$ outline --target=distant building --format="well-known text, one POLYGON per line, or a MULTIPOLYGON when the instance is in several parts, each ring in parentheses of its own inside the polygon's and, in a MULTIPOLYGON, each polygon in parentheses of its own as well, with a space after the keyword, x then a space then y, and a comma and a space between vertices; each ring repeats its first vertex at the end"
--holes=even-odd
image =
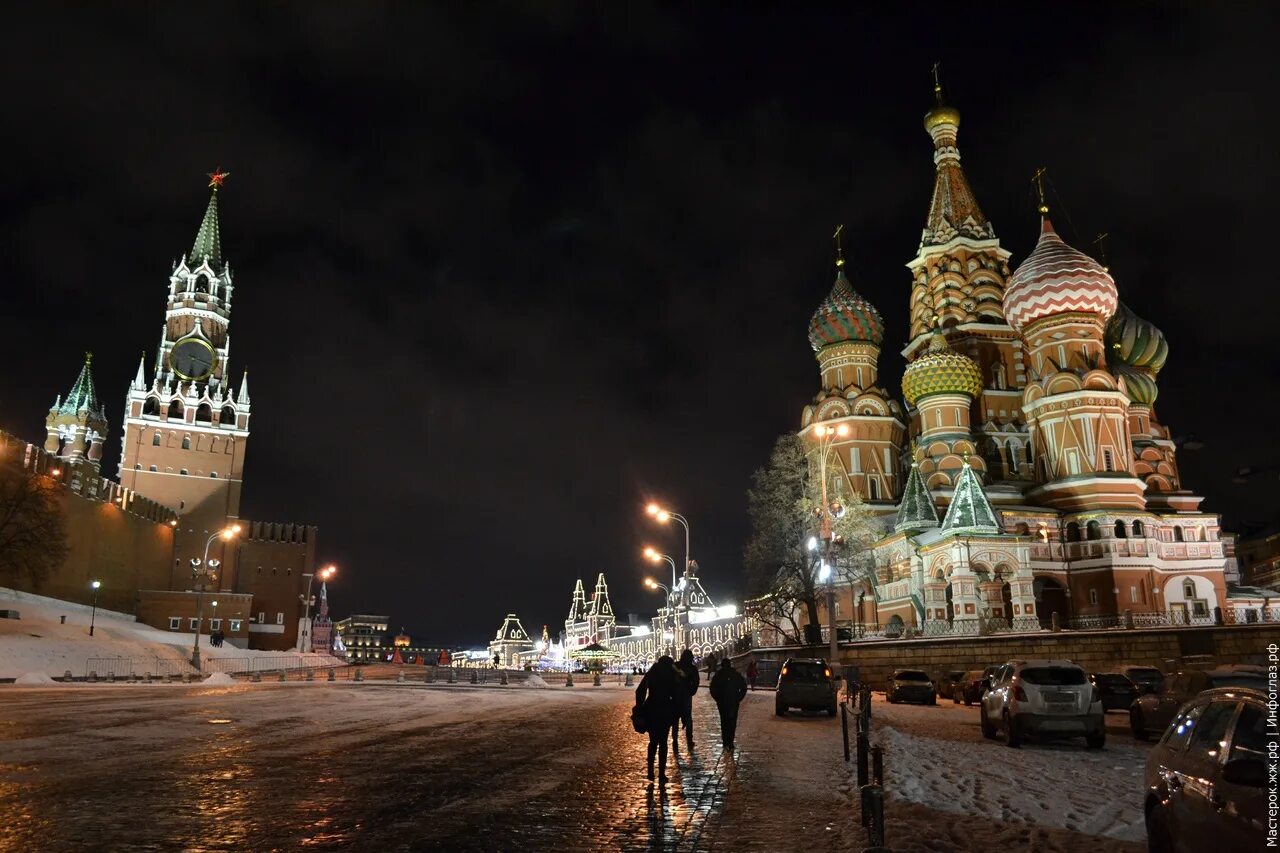
POLYGON ((353 663, 387 660, 394 650, 386 644, 386 634, 388 623, 388 616, 359 614, 347 617, 335 623, 333 627, 346 651, 346 660, 353 663))
POLYGON ((1280 589, 1280 525, 1272 525, 1259 533, 1239 540, 1236 545, 1236 552, 1242 583, 1256 587, 1275 589, 1280 589))
POLYGON ((488 648, 490 662, 503 667, 515 667, 519 665, 520 656, 534 649, 534 644, 515 614, 508 614, 488 648))

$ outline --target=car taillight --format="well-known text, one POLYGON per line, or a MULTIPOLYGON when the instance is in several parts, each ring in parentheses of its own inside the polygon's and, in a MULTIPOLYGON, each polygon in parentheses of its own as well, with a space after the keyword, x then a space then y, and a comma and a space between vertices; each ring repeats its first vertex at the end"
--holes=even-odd
POLYGON ((788 673, 788 667, 784 666, 781 670, 781 675, 785 677, 788 673))
POLYGON ((1028 698, 1021 684, 1015 684, 1014 689, 1014 696, 1015 700, 1022 702, 1028 701, 1028 698))
POLYGON ((824 676, 829 677, 831 676, 831 670, 828 668, 824 668, 824 676))

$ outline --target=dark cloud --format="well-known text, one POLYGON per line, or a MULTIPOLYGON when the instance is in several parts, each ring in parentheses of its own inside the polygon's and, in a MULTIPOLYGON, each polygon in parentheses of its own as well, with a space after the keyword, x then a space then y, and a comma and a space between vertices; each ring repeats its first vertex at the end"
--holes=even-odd
POLYGON ((922 7, 886 12, 579 4, 303 4, 151 7, 47 5, 10 14, 0 45, 6 81, 0 235, 8 265, 0 425, 34 439, 48 404, 74 377, 81 350, 92 347, 102 396, 123 392, 142 349, 155 353, 169 262, 189 247, 204 203, 201 175, 219 164, 233 173, 222 199, 224 243, 237 280, 232 366, 251 368, 255 407, 244 511, 248 516, 320 523, 324 554, 347 567, 333 598, 339 610, 384 610, 432 640, 479 641, 513 608, 530 626, 562 619, 572 579, 607 571, 619 610, 648 610, 635 555, 645 541, 676 548, 677 537, 649 528, 637 510, 650 495, 671 501, 694 520, 694 547, 713 595, 739 596, 746 482, 779 432, 792 428, 817 379, 804 325, 830 283, 830 231, 843 221, 856 285, 884 312, 890 332, 881 373, 896 386, 913 257, 931 189, 930 145, 920 126, 935 58, 964 117, 960 143, 971 184, 1016 261, 1036 235, 1028 178, 1035 165, 1049 165, 1064 235, 1082 249, 1103 230, 1124 299, 1167 332, 1173 353, 1161 381, 1160 415, 1178 431, 1200 435, 1206 449, 1181 455, 1186 479, 1236 526, 1273 517, 1272 480, 1231 484, 1236 467, 1280 462, 1264 439, 1277 412, 1266 379, 1278 365, 1269 334, 1277 299, 1265 267, 1276 173, 1269 41, 1278 21, 1271 6, 1096 5, 1014 15, 1006 4, 922 7))

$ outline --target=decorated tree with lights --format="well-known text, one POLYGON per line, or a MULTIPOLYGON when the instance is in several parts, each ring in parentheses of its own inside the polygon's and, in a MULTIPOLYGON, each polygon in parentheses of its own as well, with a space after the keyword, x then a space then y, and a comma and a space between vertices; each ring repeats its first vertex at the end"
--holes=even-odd
POLYGON ((802 641, 801 615, 814 627, 820 624, 820 602, 825 595, 828 580, 822 568, 826 561, 835 583, 855 583, 874 578, 870 557, 871 546, 880 535, 880 525, 870 509, 855 492, 828 494, 827 510, 831 519, 831 547, 819 546, 821 530, 821 484, 810 447, 796 434, 785 434, 776 441, 768 465, 755 472, 747 501, 753 530, 743 553, 749 587, 748 613, 794 642, 802 641))

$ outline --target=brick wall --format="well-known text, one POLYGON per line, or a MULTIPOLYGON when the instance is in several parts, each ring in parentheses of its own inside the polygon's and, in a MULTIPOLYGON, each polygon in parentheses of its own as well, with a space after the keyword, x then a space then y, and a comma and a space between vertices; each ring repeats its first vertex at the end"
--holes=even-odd
MULTIPOLYGON (((932 674, 953 670, 973 670, 1015 659, 1070 659, 1090 672, 1107 670, 1121 664, 1146 664, 1168 670, 1167 662, 1185 655, 1211 654, 1220 663, 1263 663, 1268 643, 1280 643, 1280 624, 1274 625, 1205 628, 1170 628, 1050 633, 969 638, 924 639, 866 643, 841 649, 841 663, 858 665, 861 679, 878 688, 895 668, 923 669, 932 674)), ((827 657, 828 646, 802 648, 754 650, 752 655, 767 660, 796 656, 827 657)))

